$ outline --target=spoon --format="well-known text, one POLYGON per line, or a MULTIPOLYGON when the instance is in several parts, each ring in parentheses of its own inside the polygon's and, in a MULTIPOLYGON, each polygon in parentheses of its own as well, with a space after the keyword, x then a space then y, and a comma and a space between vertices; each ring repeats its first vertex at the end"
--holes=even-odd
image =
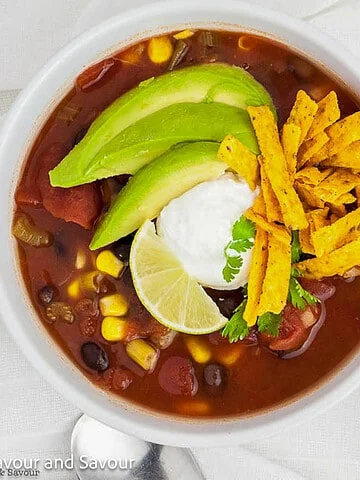
POLYGON ((76 424, 73 430, 71 441, 71 448, 75 470, 79 480, 113 480, 206 480, 190 451, 186 449, 158 445, 133 437, 111 428, 83 414, 76 424))

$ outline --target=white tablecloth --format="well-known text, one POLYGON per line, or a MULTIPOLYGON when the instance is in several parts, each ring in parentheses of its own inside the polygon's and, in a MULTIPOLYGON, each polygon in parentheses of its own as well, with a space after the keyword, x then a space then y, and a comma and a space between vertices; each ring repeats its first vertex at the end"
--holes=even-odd
MULTIPOLYGON (((268 479, 287 480, 302 478, 316 480, 358 480, 360 476, 360 390, 329 411, 308 423, 277 436, 252 443, 243 448, 236 447, 225 449, 195 449, 194 453, 208 480, 268 479)), ((17 93, 44 62, 75 33, 119 10, 146 3, 146 0, 132 0, 131 5, 125 0, 63 0, 59 2, 48 0, 0 0, 0 116, 5 114, 17 93)), ((81 413, 53 390, 29 364, 0 321, 0 458, 67 458, 70 454, 70 436, 73 424, 81 413)), ((344 43, 357 55, 360 50, 360 0, 255 0, 251 3, 267 6, 304 18, 344 43)), ((39 476, 45 479, 68 480, 77 478, 73 472, 61 471, 50 471, 39 476)))

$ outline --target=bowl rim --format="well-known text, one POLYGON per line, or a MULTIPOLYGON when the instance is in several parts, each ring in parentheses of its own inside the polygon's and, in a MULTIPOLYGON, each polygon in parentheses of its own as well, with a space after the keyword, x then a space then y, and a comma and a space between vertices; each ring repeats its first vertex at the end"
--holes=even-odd
MULTIPOLYGON (((315 391, 286 406, 275 409, 267 413, 245 418, 219 419, 209 422, 172 419, 136 407, 133 413, 125 406, 111 407, 110 403, 88 386, 81 384, 77 369, 72 379, 79 378, 79 385, 71 385, 69 372, 64 370, 60 361, 50 357, 51 345, 46 346, 44 340, 36 342, 18 316, 27 309, 26 300, 18 306, 14 300, 24 291, 17 283, 19 291, 10 291, 14 284, 14 260, 11 245, 11 219, 13 208, 13 199, 11 195, 19 175, 19 168, 8 169, 9 159, 15 163, 25 156, 24 151, 36 137, 35 130, 29 140, 26 135, 31 130, 30 123, 42 124, 37 116, 29 111, 34 105, 39 105, 42 88, 50 89, 50 99, 58 98, 58 89, 52 88, 51 81, 58 73, 61 77, 61 69, 70 65, 73 57, 86 51, 99 40, 108 38, 109 32, 132 28, 136 39, 136 31, 142 39, 146 31, 156 33, 162 30, 153 25, 150 30, 144 27, 149 24, 149 20, 161 22, 164 17, 163 31, 171 31, 175 25, 187 26, 191 24, 203 26, 200 20, 193 22, 192 18, 203 18, 206 24, 213 27, 237 25, 239 31, 244 31, 245 26, 225 19, 252 18, 255 24, 264 25, 264 34, 273 35, 281 41, 285 37, 268 31, 269 26, 291 36, 292 31, 299 43, 291 48, 312 55, 317 63, 326 64, 318 57, 331 59, 333 73, 342 72, 344 82, 351 84, 353 90, 360 96, 360 63, 342 45, 305 22, 281 13, 253 5, 229 0, 223 0, 219 6, 217 0, 197 1, 186 0, 179 5, 171 2, 152 3, 118 15, 94 27, 78 36, 58 52, 40 71, 19 95, 8 114, 0 134, 0 184, 1 188, 0 199, 9 207, 1 209, 2 228, 0 232, 0 241, 3 246, 0 256, 0 293, 2 301, 2 318, 7 328, 31 363, 60 394, 76 405, 87 414, 110 426, 153 442, 179 446, 222 446, 251 441, 261 437, 268 436, 313 417, 336 403, 353 391, 360 383, 360 362, 353 358, 342 370, 315 391), (19 135, 23 137, 15 149, 14 145, 19 135), (37 349, 40 344, 44 346, 45 355, 37 349), (179 23, 176 18, 184 18, 179 23), (164 21, 168 17, 174 19, 164 21)), ((107 54, 104 49, 98 57, 102 58, 107 54)), ((124 40, 124 45, 132 42, 124 40)))

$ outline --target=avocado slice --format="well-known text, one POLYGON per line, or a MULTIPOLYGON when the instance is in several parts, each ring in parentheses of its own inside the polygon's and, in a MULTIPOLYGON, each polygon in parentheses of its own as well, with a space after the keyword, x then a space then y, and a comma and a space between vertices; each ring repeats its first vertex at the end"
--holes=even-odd
POLYGON ((244 109, 249 105, 269 105, 275 111, 271 98, 265 88, 252 77, 248 72, 241 68, 224 64, 207 64, 198 66, 188 67, 165 74, 153 79, 149 79, 120 97, 103 112, 93 123, 83 140, 64 158, 60 164, 51 174, 51 181, 53 186, 67 187, 85 183, 82 178, 95 157, 103 147, 121 132, 139 120, 172 104, 189 102, 193 103, 208 102, 224 103, 233 106, 244 109))
POLYGON ((198 184, 202 182, 217 178, 227 169, 227 165, 217 160, 217 144, 209 142, 198 142, 181 145, 167 152, 139 170, 135 175, 120 192, 101 222, 96 231, 90 245, 90 250, 96 250, 126 236, 139 228, 146 219, 152 219, 156 218, 164 206, 172 200, 198 184))
POLYGON ((245 110, 219 103, 183 103, 168 106, 140 120, 123 131, 101 149, 78 179, 74 179, 74 172, 61 163, 49 175, 54 186, 67 187, 83 183, 88 183, 98 179, 123 174, 134 174, 142 167, 177 144, 185 142, 208 141, 221 142, 226 135, 231 133, 251 149, 254 153, 258 153, 258 147, 249 115, 245 110), (57 181, 60 177, 62 182, 57 181))

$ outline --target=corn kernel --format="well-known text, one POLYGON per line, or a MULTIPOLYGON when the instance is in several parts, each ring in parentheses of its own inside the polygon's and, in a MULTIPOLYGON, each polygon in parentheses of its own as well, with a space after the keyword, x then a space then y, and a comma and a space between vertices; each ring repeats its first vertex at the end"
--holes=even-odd
POLYGON ((126 329, 127 325, 126 321, 117 317, 112 316, 108 316, 103 319, 101 327, 101 331, 102 335, 106 340, 111 341, 121 341, 125 339, 126 333, 126 329))
POLYGON ((128 309, 128 305, 126 299, 119 293, 108 295, 100 298, 99 303, 100 310, 103 316, 112 316, 119 317, 123 316, 127 313, 128 309))
POLYGON ((235 364, 240 358, 243 355, 244 351, 244 347, 237 345, 226 345, 224 349, 223 347, 222 349, 217 351, 215 356, 217 361, 222 364, 226 366, 231 366, 235 364))
POLYGON ((100 271, 108 274, 114 277, 114 278, 118 278, 120 274, 124 267, 124 263, 119 259, 109 250, 104 250, 98 254, 96 261, 96 268, 100 271))
POLYGON ((210 404, 202 400, 184 400, 186 401, 181 401, 177 404, 176 408, 179 414, 184 415, 196 415, 200 416, 205 415, 209 415, 211 411, 211 407, 210 404))
POLYGON ((75 299, 79 298, 81 292, 80 288, 80 284, 78 280, 74 280, 69 284, 67 288, 67 292, 69 297, 75 299))
POLYGON ((212 356, 212 352, 208 344, 202 339, 198 337, 186 336, 185 339, 185 343, 189 351, 195 362, 202 364, 209 362, 212 356))
POLYGON ((89 292, 93 291, 97 293, 99 293, 101 280, 103 279, 103 275, 100 272, 96 271, 90 271, 80 276, 79 281, 80 287, 82 291, 89 292))
POLYGON ((75 267, 78 271, 79 270, 83 269, 86 265, 87 261, 86 254, 84 251, 80 250, 77 253, 75 261, 75 267))
POLYGON ((151 61, 156 64, 160 64, 164 63, 170 59, 173 52, 173 47, 169 37, 165 36, 161 37, 157 37, 153 38, 149 41, 148 48, 148 55, 151 61))
POLYGON ((130 358, 144 369, 148 371, 154 369, 158 356, 158 352, 150 345, 142 339, 136 339, 129 342, 126 346, 126 352, 130 358))
POLYGON ((188 29, 187 29, 173 35, 173 37, 177 40, 183 40, 188 38, 194 35, 194 32, 188 29))
POLYGON ((132 64, 136 64, 140 63, 141 57, 145 49, 145 43, 141 43, 137 45, 130 48, 123 52, 120 56, 120 60, 125 63, 132 64))

